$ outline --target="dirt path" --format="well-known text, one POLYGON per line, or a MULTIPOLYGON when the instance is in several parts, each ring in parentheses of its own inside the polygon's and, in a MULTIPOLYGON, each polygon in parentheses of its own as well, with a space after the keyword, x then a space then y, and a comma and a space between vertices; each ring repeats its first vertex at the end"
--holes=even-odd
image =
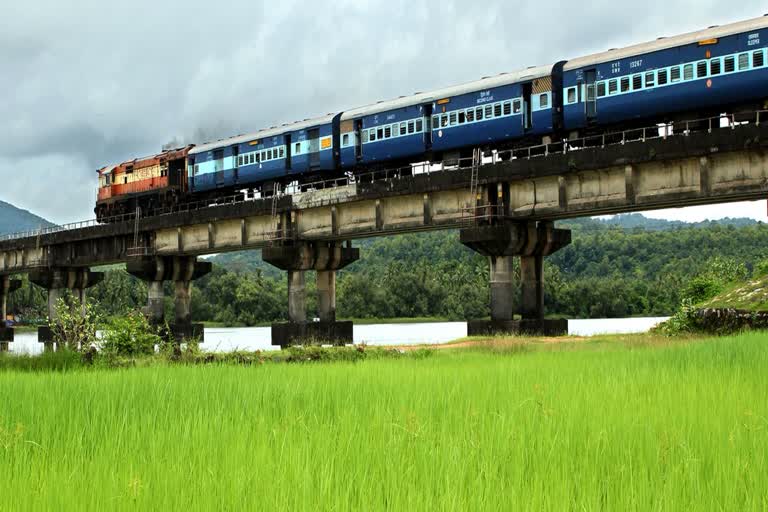
POLYGON ((500 347, 527 344, 558 344, 581 343, 590 340, 586 337, 539 337, 535 338, 490 338, 455 342, 457 343, 439 344, 409 345, 391 346, 386 348, 405 351, 411 351, 424 349, 433 350, 463 349, 481 346, 491 346, 500 347))

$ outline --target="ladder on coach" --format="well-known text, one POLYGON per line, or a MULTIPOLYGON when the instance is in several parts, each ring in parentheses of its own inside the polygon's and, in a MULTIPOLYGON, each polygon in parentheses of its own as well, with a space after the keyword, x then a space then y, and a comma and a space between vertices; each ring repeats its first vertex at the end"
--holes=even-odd
POLYGON ((272 214, 272 220, 274 224, 274 238, 281 238, 280 227, 280 220, 277 213, 279 196, 280 196, 280 184, 276 182, 273 186, 272 205, 271 216, 272 214))

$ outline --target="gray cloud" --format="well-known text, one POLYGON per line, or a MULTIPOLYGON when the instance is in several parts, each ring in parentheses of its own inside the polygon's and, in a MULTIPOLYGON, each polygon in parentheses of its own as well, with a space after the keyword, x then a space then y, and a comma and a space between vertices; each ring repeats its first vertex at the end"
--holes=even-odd
POLYGON ((91 216, 96 167, 155 152, 167 141, 222 137, 490 75, 762 14, 761 2, 754 0, 731 4, 709 0, 670 2, 651 0, 642 3, 592 2, 531 2, 443 0, 439 2, 357 0, 257 3, 252 1, 198 2, 160 2, 144 0, 114 3, 79 0, 73 7, 54 0, 4 6, 0 27, 0 180, 0 198, 61 222, 91 216))

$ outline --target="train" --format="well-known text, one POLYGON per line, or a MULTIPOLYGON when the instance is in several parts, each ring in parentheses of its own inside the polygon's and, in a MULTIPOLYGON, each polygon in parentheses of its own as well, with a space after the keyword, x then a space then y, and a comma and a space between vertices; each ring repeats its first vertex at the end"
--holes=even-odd
POLYGON ((636 45, 490 77, 457 86, 415 94, 231 138, 168 150, 156 155, 99 169, 99 193, 95 211, 99 221, 140 210, 146 212, 253 191, 267 197, 288 183, 303 183, 423 162, 439 162, 469 156, 477 147, 487 152, 510 149, 654 123, 671 122, 686 116, 714 116, 726 111, 735 114, 768 108, 768 32, 768 15, 636 45))

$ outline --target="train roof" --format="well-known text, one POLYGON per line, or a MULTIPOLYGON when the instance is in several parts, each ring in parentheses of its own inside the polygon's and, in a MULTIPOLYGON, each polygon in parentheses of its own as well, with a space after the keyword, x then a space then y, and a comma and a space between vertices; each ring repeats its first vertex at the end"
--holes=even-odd
POLYGON ((677 36, 660 38, 654 41, 611 50, 569 60, 565 67, 565 71, 583 68, 598 64, 651 53, 711 39, 715 39, 741 33, 768 28, 768 15, 757 18, 738 22, 721 26, 717 26, 677 36))
POLYGON ((263 139, 287 133, 315 127, 331 123, 336 114, 331 113, 324 116, 319 117, 282 125, 279 127, 274 127, 250 133, 203 144, 195 147, 190 153, 194 155, 221 148, 249 142, 259 139, 263 139))
POLYGON ((426 104, 443 98, 447 98, 491 88, 499 87, 544 77, 551 76, 553 65, 546 66, 535 66, 529 68, 482 79, 458 85, 389 100, 345 111, 340 120, 346 120, 412 106, 426 104))
POLYGON ((184 159, 193 147, 191 144, 183 147, 165 150, 158 154, 141 157, 116 164, 109 165, 97 170, 97 173, 102 174, 108 174, 117 168, 129 165, 133 165, 138 167, 154 165, 171 160, 184 159))

